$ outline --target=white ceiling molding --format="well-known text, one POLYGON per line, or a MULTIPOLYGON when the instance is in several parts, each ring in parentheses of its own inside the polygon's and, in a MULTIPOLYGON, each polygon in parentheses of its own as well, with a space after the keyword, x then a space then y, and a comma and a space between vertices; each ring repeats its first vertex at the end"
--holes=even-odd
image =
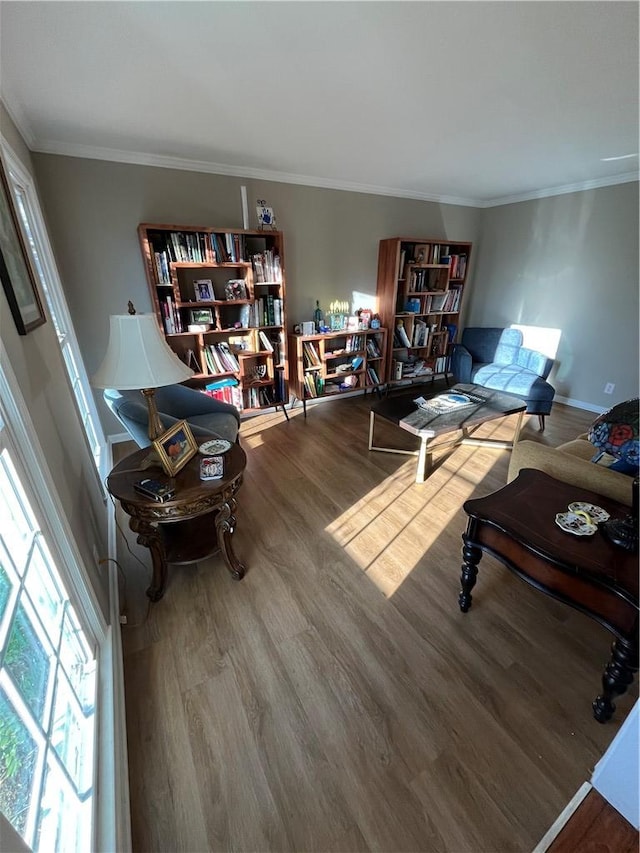
POLYGON ((640 181, 640 171, 636 171, 606 178, 592 180, 546 189, 538 190, 527 193, 493 199, 478 203, 479 207, 485 208, 505 205, 525 201, 578 192, 626 183, 640 181))
POLYGON ((527 193, 486 200, 424 193, 402 189, 367 185, 308 176, 244 167, 115 149, 42 141, 29 146, 31 150, 40 153, 180 170, 284 183, 350 192, 354 192, 445 204, 481 208, 487 208, 588 190, 640 180, 640 173, 636 172, 561 186, 537 190, 527 193))
POLYGON ((24 141, 28 148, 32 151, 36 150, 36 137, 27 118, 26 113, 18 103, 17 99, 11 96, 11 94, 8 90, 5 82, 0 89, 0 100, 24 141))
POLYGON ((396 197, 454 205, 476 207, 480 206, 477 200, 446 195, 441 196, 401 189, 361 184, 302 175, 245 167, 159 155, 90 146, 44 141, 36 144, 31 150, 42 153, 90 159, 96 159, 123 163, 223 175, 345 191, 396 197))

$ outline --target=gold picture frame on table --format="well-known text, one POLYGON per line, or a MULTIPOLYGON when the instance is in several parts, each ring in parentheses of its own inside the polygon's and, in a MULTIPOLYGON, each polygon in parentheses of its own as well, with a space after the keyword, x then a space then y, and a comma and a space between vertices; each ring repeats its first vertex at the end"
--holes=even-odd
POLYGON ((169 429, 152 443, 159 458, 165 473, 174 477, 198 451, 198 446, 187 422, 183 419, 169 429))
POLYGON ((3 161, 0 156, 0 279, 19 335, 25 335, 46 322, 46 318, 38 290, 32 258, 24 237, 13 199, 3 161))

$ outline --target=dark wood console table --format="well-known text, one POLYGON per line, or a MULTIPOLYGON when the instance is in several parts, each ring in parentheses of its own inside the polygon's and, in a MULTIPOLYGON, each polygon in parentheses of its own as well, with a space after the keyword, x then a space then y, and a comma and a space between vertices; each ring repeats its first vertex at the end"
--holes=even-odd
POLYGON ((638 644, 639 584, 637 556, 611 544, 599 530, 592 536, 579 537, 563 532, 555 523, 555 513, 566 511, 569 502, 582 501, 603 507, 615 518, 625 518, 630 508, 600 495, 557 480, 537 470, 524 469, 514 481, 498 491, 483 498, 468 500, 463 507, 469 518, 464 540, 461 586, 458 602, 461 610, 466 613, 472 605, 471 591, 476 582, 482 552, 490 553, 521 578, 539 590, 577 609, 595 619, 615 636, 610 659, 603 674, 603 691, 593 702, 593 715, 601 723, 610 719, 615 709, 613 698, 625 692, 638 668, 638 644))
POLYGON ((150 549, 153 566, 153 578, 146 595, 155 602, 163 596, 166 586, 168 564, 186 564, 200 561, 220 550, 233 579, 240 580, 247 570, 233 552, 232 537, 235 527, 236 495, 241 485, 246 462, 245 452, 235 443, 224 455, 224 477, 216 480, 200 480, 199 467, 202 456, 198 453, 174 478, 176 491, 173 500, 160 504, 135 491, 133 484, 146 476, 163 480, 168 479, 159 467, 142 469, 142 463, 149 454, 149 449, 142 449, 124 459, 112 470, 107 479, 107 489, 120 503, 129 520, 130 529, 138 534, 137 542, 150 549))

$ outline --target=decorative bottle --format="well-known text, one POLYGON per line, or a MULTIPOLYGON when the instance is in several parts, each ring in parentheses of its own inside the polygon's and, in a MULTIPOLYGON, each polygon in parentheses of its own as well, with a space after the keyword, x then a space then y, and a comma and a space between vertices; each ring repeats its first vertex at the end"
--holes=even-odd
POLYGON ((314 320, 316 332, 320 332, 321 327, 324 323, 324 319, 322 309, 321 311, 319 300, 316 300, 316 307, 314 313, 314 320))

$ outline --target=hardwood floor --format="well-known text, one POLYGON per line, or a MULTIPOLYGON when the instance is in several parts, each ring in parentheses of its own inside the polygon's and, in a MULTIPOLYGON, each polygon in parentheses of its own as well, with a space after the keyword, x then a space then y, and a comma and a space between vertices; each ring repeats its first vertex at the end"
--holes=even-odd
MULTIPOLYGON (((485 555, 472 610, 464 616, 457 607, 465 499, 495 490, 506 482, 508 452, 472 447, 456 448, 423 485, 414 484, 415 458, 367 451, 369 396, 310 405, 307 420, 296 407, 287 423, 280 412, 243 421, 241 433, 249 464, 239 498, 235 550, 250 568, 244 580, 235 583, 217 556, 195 566, 171 567, 166 597, 150 608, 143 593, 151 574, 146 550, 131 544, 143 567, 121 546, 119 558, 126 580, 125 672, 134 850, 348 851, 529 851, 535 846, 601 757, 637 697, 637 686, 618 700, 614 721, 602 726, 590 714, 612 638, 594 621, 536 592, 485 555)), ((557 404, 543 434, 537 433, 537 418, 527 418, 523 436, 556 445, 582 432, 595 416, 557 404)), ((485 424, 483 434, 510 439, 515 418, 485 424)), ((379 440, 410 445, 415 439, 381 422, 379 440)), ((541 513, 558 511, 551 494, 541 513)))

